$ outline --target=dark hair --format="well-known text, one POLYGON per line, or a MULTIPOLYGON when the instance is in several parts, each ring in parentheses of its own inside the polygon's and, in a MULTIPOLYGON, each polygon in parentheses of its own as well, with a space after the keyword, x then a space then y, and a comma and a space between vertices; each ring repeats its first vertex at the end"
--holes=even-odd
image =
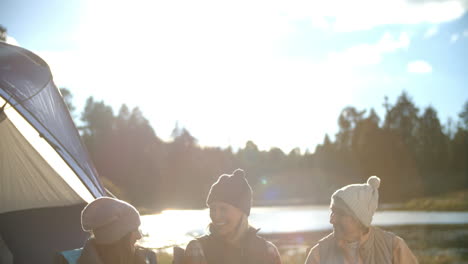
POLYGON ((128 264, 145 263, 139 259, 135 253, 136 248, 132 245, 130 240, 132 235, 133 231, 127 234, 115 243, 109 244, 95 244, 98 253, 101 259, 104 264, 128 264))

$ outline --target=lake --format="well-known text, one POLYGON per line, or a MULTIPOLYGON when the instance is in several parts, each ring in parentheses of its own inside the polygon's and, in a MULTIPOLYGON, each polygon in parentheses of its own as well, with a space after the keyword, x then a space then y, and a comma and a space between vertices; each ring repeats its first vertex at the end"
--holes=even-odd
MULTIPOLYGON (((208 209, 202 209, 200 210, 166 210, 159 214, 149 215, 142 216, 142 223, 141 227, 144 237, 141 242, 142 245, 153 248, 161 248, 173 245, 184 245, 194 237, 203 234, 206 227, 210 221, 208 209)), ((268 234, 271 233, 283 233, 317 231, 331 229, 332 227, 329 223, 329 206, 274 206, 272 207, 253 207, 249 219, 252 226, 261 228, 260 233, 268 234)), ((441 224, 468 224, 468 212, 435 212, 413 211, 379 211, 374 216, 373 225, 384 226, 412 225, 441 224)))

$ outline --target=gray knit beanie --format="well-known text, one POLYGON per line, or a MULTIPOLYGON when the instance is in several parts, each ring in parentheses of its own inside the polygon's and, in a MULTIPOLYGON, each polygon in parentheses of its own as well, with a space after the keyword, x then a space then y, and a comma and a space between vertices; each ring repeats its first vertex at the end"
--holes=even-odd
POLYGON ((371 224, 373 216, 378 206, 378 189, 380 185, 380 179, 376 176, 371 176, 365 184, 354 184, 348 185, 342 188, 335 191, 331 198, 333 204, 336 197, 340 198, 354 214, 358 219, 364 226, 369 227, 371 224))
POLYGON ((92 232, 98 244, 110 244, 116 242, 132 231, 137 230, 140 225, 140 216, 138 211, 133 206, 126 202, 117 199, 106 197, 100 197, 88 204, 83 210, 81 214, 81 220, 83 231, 92 232))
POLYGON ((241 169, 236 169, 232 175, 222 174, 218 179, 212 186, 208 195, 206 202, 209 207, 210 202, 218 201, 227 203, 239 209, 249 216, 252 202, 252 190, 245 177, 245 172, 241 169))

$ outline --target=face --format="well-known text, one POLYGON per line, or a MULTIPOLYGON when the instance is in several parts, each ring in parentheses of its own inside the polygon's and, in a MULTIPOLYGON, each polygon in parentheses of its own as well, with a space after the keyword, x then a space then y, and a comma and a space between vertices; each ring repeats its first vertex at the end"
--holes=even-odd
POLYGON ((135 249, 136 240, 137 242, 140 238, 141 239, 142 235, 141 237, 141 233, 138 229, 136 230, 135 230, 131 232, 129 242, 130 240, 130 246, 133 252, 135 249))
POLYGON ((360 223, 355 219, 351 216, 347 214, 341 209, 334 207, 331 208, 330 222, 333 226, 334 233, 337 238, 344 240, 349 242, 359 240, 362 234, 362 227, 360 223))
POLYGON ((224 236, 228 236, 234 234, 239 223, 240 223, 242 216, 242 211, 235 207, 229 204, 222 202, 213 202, 209 205, 210 209, 210 217, 212 221, 212 225, 215 229, 217 234, 224 236))

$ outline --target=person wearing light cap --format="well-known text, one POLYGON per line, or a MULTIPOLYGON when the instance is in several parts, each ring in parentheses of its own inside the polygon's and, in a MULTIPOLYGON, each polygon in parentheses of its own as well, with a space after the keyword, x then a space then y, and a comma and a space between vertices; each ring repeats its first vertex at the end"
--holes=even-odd
POLYGON ((259 264, 281 264, 280 256, 276 247, 272 243, 265 240, 257 235, 258 230, 250 226, 248 220, 250 213, 252 201, 252 189, 248 183, 243 170, 237 169, 230 175, 225 174, 220 176, 216 182, 211 186, 206 202, 210 212, 211 223, 209 224, 207 235, 198 238, 192 241, 187 245, 183 259, 183 264, 216 264, 223 263, 228 264, 232 263, 259 264))
POLYGON ((305 264, 324 264, 328 263, 339 264, 341 263, 350 264, 360 263, 365 264, 377 263, 382 264, 408 264, 419 263, 403 239, 390 232, 384 231, 371 225, 373 216, 378 206, 378 191, 380 184, 380 179, 375 176, 371 176, 365 184, 354 184, 348 185, 334 192, 331 198, 331 209, 330 222, 333 226, 333 232, 319 241, 310 251, 305 264))
POLYGON ((135 246, 136 241, 142 237, 139 230, 140 222, 140 215, 136 208, 126 202, 114 198, 104 197, 100 197, 91 202, 82 210, 81 217, 81 222, 83 230, 92 234, 91 238, 86 241, 84 247, 80 249, 61 252, 59 263, 77 264, 133 264, 156 263, 156 256, 154 252, 150 250, 135 246))

